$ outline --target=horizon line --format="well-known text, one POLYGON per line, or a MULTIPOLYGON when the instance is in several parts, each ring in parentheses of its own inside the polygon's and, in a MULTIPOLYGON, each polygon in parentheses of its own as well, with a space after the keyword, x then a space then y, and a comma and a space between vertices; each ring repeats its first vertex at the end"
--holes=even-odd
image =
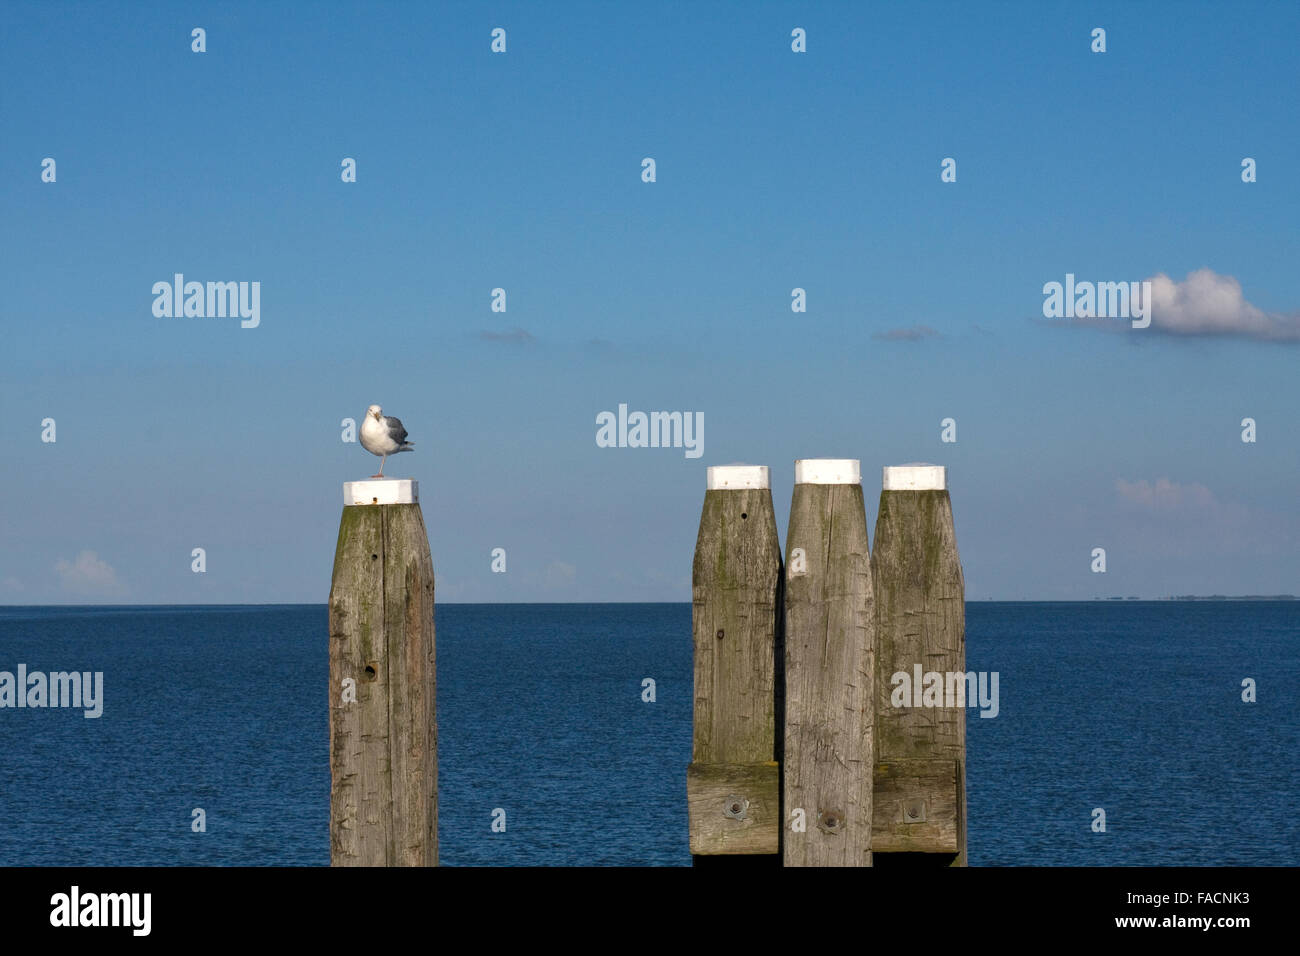
MULTIPOLYGON (((1300 601, 1300 596, 1289 594, 1265 595, 1217 595, 1174 595, 1156 598, 1129 596, 1114 596, 1083 598, 987 598, 965 599, 963 603, 1050 603, 1054 604, 1131 603, 1170 603, 1194 601, 1228 602, 1247 601, 1300 601)), ((204 602, 131 604, 127 603, 90 603, 0 604, 0 610, 27 608, 112 608, 257 607, 328 607, 328 601, 321 602, 204 602)), ((690 600, 672 601, 435 601, 435 606, 543 606, 666 605, 693 604, 690 600)))

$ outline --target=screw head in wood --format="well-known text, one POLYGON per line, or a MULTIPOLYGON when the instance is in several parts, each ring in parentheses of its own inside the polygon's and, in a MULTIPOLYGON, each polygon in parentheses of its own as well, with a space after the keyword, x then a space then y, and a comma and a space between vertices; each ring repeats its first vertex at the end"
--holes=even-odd
POLYGON ((727 797, 724 802, 723 809, 724 816, 732 819, 741 820, 745 819, 749 803, 747 799, 742 796, 733 794, 727 797))
POLYGON ((903 817, 905 823, 920 823, 926 821, 925 802, 923 799, 912 799, 904 802, 903 809, 903 817))
POLYGON ((716 633, 716 638, 720 640, 724 638, 724 629, 718 629, 716 633))

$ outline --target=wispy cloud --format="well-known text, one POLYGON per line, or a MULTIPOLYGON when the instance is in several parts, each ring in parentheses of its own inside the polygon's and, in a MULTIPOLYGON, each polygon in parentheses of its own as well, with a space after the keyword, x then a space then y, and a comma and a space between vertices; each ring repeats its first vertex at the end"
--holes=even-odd
POLYGON ((574 583, 576 575, 576 568, 571 564, 556 560, 547 567, 545 574, 545 584, 548 589, 566 589, 574 583))
POLYGON ((525 344, 536 341, 535 337, 525 329, 518 328, 507 331, 483 330, 478 333, 478 338, 485 341, 506 343, 525 344))
POLYGON ((1225 500, 1205 485, 1197 482, 1181 482, 1162 477, 1154 480, 1115 480, 1118 508, 1106 520, 1119 519, 1128 542, 1127 550, 1184 563, 1193 555, 1211 553, 1250 555, 1253 560, 1268 555, 1286 555, 1293 552, 1297 523, 1295 514, 1249 507, 1241 501, 1225 500))
POLYGON ((940 333, 927 325, 915 325, 910 327, 901 327, 874 333, 872 337, 877 340, 888 341, 914 341, 934 337, 939 337, 940 333))
POLYGON ((61 588, 71 595, 112 597, 125 593, 125 587, 114 568, 90 550, 82 550, 73 561, 59 558, 54 567, 61 588))
POLYGON ((1215 507, 1217 503, 1213 494, 1206 486, 1198 483, 1183 484, 1159 477, 1153 484, 1145 479, 1134 482, 1117 479, 1116 489, 1121 498, 1128 502, 1151 509, 1163 510, 1198 509, 1202 510, 1215 507))

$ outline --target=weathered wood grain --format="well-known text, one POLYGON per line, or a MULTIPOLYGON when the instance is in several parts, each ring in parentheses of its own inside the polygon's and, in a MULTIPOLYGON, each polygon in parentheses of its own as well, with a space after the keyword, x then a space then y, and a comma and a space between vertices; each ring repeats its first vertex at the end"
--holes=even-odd
POLYGON ((785 713, 783 771, 783 853, 785 866, 864 866, 872 864, 874 735, 872 714, 874 669, 874 611, 868 537, 861 484, 798 484, 794 487, 786 545, 785 628, 785 713), (803 809, 804 832, 790 827, 796 809, 803 809), (797 569, 793 551, 802 548, 806 568, 797 569))
POLYGON ((957 854, 959 843, 957 824, 959 816, 958 762, 949 758, 901 760, 875 766, 873 852, 877 854, 903 853, 957 854))
POLYGON ((935 809, 931 815, 950 814, 954 819, 942 822, 956 831, 955 850, 929 851, 954 854, 953 858, 935 861, 966 865, 965 788, 965 707, 892 706, 893 675, 901 671, 911 676, 918 663, 924 672, 964 673, 964 581, 957 548, 950 498, 947 490, 882 490, 875 532, 872 562, 877 621, 876 734, 876 761, 887 765, 912 759, 953 761, 955 767, 956 799, 935 809))
POLYGON ((694 726, 692 761, 687 776, 690 846, 695 855, 776 853, 779 827, 779 796, 762 781, 776 779, 776 657, 780 623, 781 557, 770 488, 706 490, 693 562, 694 726), (753 808, 746 823, 724 816, 723 798, 734 793, 747 796, 753 808))
POLYGON ((695 855, 738 854, 778 854, 780 815, 779 769, 775 760, 766 764, 726 765, 691 764, 688 770, 688 811, 691 853, 695 855))
POLYGON ((425 866, 437 864, 437 762, 434 576, 428 540, 419 504, 345 506, 340 524, 329 603, 330 665, 331 866, 425 866), (347 677, 355 681, 355 702, 344 702, 343 689, 347 677))

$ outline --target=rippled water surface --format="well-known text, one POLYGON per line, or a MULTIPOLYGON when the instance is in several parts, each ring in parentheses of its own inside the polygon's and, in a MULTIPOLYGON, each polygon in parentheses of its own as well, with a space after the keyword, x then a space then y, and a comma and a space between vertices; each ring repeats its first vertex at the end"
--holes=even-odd
MULTIPOLYGON (((1300 602, 980 603, 967 605, 967 668, 999 673, 999 714, 990 720, 968 710, 969 857, 972 864, 1294 864, 1300 849, 1300 825, 1292 809, 1300 770, 1295 740, 1300 721, 1300 602), (1241 702, 1241 681, 1249 676, 1258 683, 1258 703, 1241 702), (1106 811, 1107 833, 1091 832, 1092 810, 1106 811)), ((0 708, 0 865, 53 864, 328 864, 327 611, 321 607, 0 608, 0 671, 102 671, 103 717, 87 720, 80 710, 0 708), (195 807, 206 812, 207 832, 190 831, 195 807)), ((443 865, 525 864, 686 865, 685 769, 691 757, 691 673, 690 604, 444 605, 437 610, 440 852, 443 865), (654 678, 656 701, 642 702, 642 680, 654 678), (506 832, 490 830, 496 808, 506 810, 506 832)))

